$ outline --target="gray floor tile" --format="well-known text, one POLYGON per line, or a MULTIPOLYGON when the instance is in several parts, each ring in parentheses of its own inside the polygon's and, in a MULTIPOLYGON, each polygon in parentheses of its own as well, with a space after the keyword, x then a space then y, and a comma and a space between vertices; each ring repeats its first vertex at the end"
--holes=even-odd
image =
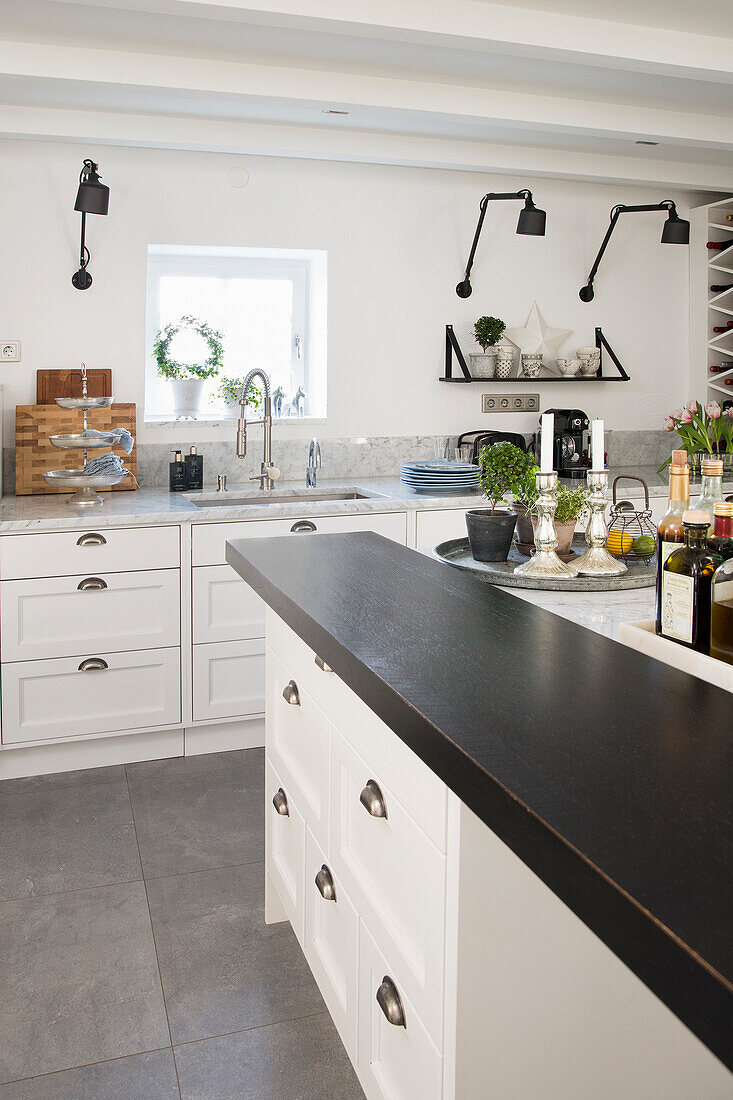
POLYGON ((55 1073, 0 1086, 0 1100, 180 1100, 172 1049, 152 1052, 55 1073))
POLYGON ((111 767, 0 782, 0 900, 141 879, 141 870, 124 767, 111 767))
POLYGON ((144 873, 147 878, 262 860, 264 856, 264 759, 262 749, 254 749, 127 765, 127 770, 144 873))
POLYGON ((324 1100, 331 1097, 340 1100, 363 1100, 364 1095, 330 1017, 326 1014, 283 1023, 176 1047, 176 1057, 183 1100, 324 1100))
POLYGON ((0 903, 0 1083, 160 1048, 170 1043, 143 883, 137 882, 0 903))
POLYGON ((149 881, 148 894, 173 1042, 184 1042, 323 1011, 324 1003, 289 924, 264 925, 264 864, 254 864, 149 881))

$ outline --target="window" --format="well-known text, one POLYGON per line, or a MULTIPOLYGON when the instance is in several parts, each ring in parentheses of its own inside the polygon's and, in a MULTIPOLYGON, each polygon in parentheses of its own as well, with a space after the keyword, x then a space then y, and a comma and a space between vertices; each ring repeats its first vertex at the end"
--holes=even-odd
MULTIPOLYGON (((219 391, 224 379, 240 379, 251 369, 258 366, 270 376, 273 392, 279 389, 283 395, 281 415, 326 416, 326 253, 317 251, 245 248, 209 248, 150 245, 148 250, 145 419, 164 420, 173 418, 172 388, 167 380, 159 377, 152 350, 157 331, 187 314, 201 320, 223 334, 224 364, 219 376, 206 381, 196 420, 219 419, 238 415, 238 406, 219 391), (298 403, 293 402, 299 390, 306 394, 298 403)), ((198 334, 183 330, 171 342, 170 356, 180 362, 198 362, 209 353, 198 334)))

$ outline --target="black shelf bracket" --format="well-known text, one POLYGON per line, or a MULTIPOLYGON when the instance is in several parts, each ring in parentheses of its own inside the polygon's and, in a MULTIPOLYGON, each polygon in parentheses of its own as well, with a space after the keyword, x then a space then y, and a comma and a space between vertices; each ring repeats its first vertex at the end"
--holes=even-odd
POLYGON ((629 382, 630 377, 604 335, 600 326, 595 328, 595 345, 601 353, 601 361, 598 374, 590 376, 543 376, 532 378, 517 377, 506 379, 477 379, 472 377, 452 325, 447 324, 445 334, 445 372, 440 381, 454 383, 498 383, 502 384, 529 383, 537 384, 546 383, 629 382), (603 374, 604 351, 616 369, 618 374, 607 375, 603 374), (453 375, 454 355, 461 372, 461 375, 453 375))

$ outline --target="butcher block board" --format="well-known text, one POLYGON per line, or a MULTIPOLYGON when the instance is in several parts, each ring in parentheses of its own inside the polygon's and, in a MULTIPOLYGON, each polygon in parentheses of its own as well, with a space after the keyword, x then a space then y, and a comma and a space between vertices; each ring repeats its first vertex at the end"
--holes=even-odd
MULTIPOLYGON (((72 369, 50 369, 37 371, 37 381, 36 404, 41 405, 53 405, 57 397, 78 398, 82 397, 82 373, 80 368, 72 369)), ((112 396, 112 369, 87 369, 87 395, 91 397, 112 396)))
MULTIPOLYGON (((83 464, 83 451, 61 450, 53 447, 47 436, 81 432, 83 428, 83 414, 81 410, 60 408, 55 405, 18 405, 16 409, 16 495, 25 495, 71 493, 73 489, 62 489, 48 485, 42 476, 46 470, 79 469, 83 464)), ((136 403, 117 403, 105 409, 92 409, 87 412, 87 428, 105 431, 122 426, 136 436, 136 403)), ((134 476, 137 472, 136 444, 128 457, 121 447, 110 448, 119 455, 134 476)), ((135 477, 129 476, 115 486, 110 487, 112 491, 136 489, 135 477)), ((91 449, 89 457, 104 453, 109 447, 91 449)))

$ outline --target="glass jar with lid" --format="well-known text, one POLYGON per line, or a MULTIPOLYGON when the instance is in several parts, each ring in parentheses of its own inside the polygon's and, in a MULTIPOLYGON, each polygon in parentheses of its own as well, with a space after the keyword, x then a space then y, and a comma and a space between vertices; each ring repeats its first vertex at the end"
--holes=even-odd
POLYGON ((714 521, 714 505, 723 501, 722 481, 723 477, 723 461, 711 458, 703 458, 701 465, 702 480, 700 496, 694 506, 696 511, 704 511, 710 516, 710 529, 712 529, 714 521))

